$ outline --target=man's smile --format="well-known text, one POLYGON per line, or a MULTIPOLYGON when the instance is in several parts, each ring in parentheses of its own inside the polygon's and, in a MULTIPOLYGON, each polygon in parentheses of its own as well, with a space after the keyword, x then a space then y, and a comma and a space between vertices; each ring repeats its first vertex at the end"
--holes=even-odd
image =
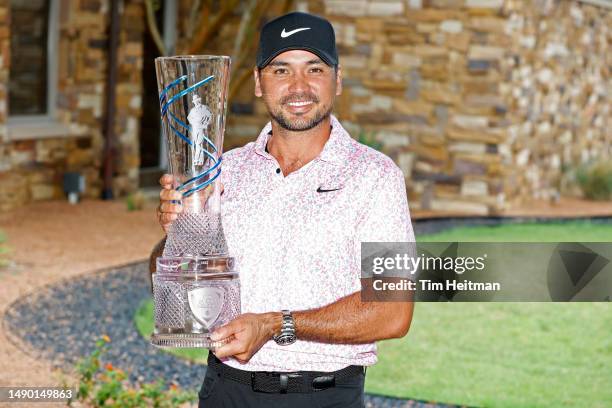
POLYGON ((300 115, 304 114, 312 110, 315 105, 315 102, 311 100, 307 101, 294 101, 285 103, 286 110, 293 114, 300 115))
POLYGON ((298 101, 296 102, 289 102, 288 105, 293 106, 304 106, 314 103, 311 101, 298 101))

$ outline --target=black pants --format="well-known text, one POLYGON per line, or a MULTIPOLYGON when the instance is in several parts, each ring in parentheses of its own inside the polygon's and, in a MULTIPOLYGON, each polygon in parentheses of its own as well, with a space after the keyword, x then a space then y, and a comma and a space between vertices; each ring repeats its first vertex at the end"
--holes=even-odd
POLYGON ((364 386, 365 374, 358 375, 340 385, 327 389, 309 393, 297 393, 277 394, 257 392, 253 391, 250 386, 221 377, 214 369, 208 367, 204 381, 199 393, 199 408, 248 408, 252 407, 279 408, 364 408, 364 386))

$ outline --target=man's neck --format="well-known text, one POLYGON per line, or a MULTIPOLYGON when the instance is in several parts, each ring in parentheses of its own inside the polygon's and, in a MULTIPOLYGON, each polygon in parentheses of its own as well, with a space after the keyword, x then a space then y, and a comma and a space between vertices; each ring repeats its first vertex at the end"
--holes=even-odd
POLYGON ((331 120, 329 116, 315 127, 305 131, 291 131, 283 128, 272 120, 272 136, 268 142, 267 149, 272 156, 276 158, 284 174, 286 175, 299 169, 318 156, 323 149, 331 133, 331 120))

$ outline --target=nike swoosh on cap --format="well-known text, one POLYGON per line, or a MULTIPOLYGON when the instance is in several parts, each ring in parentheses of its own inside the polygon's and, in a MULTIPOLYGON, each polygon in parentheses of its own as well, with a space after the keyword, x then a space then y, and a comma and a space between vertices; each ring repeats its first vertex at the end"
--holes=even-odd
POLYGON ((305 28, 300 28, 296 29, 286 32, 284 27, 283 30, 281 33, 281 38, 285 38, 290 36, 298 32, 311 29, 310 27, 303 27, 305 28))

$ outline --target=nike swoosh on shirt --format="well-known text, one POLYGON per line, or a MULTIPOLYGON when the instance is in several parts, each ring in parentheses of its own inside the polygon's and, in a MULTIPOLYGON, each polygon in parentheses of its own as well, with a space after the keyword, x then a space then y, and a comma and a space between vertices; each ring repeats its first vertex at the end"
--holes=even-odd
POLYGON ((318 187, 316 191, 319 193, 329 192, 334 191, 340 190, 341 188, 342 187, 338 188, 328 189, 323 189, 322 187, 318 187))
POLYGON ((300 28, 296 29, 286 32, 284 27, 283 30, 281 33, 281 38, 285 38, 290 36, 300 31, 308 30, 312 28, 308 27, 306 28, 300 28))

